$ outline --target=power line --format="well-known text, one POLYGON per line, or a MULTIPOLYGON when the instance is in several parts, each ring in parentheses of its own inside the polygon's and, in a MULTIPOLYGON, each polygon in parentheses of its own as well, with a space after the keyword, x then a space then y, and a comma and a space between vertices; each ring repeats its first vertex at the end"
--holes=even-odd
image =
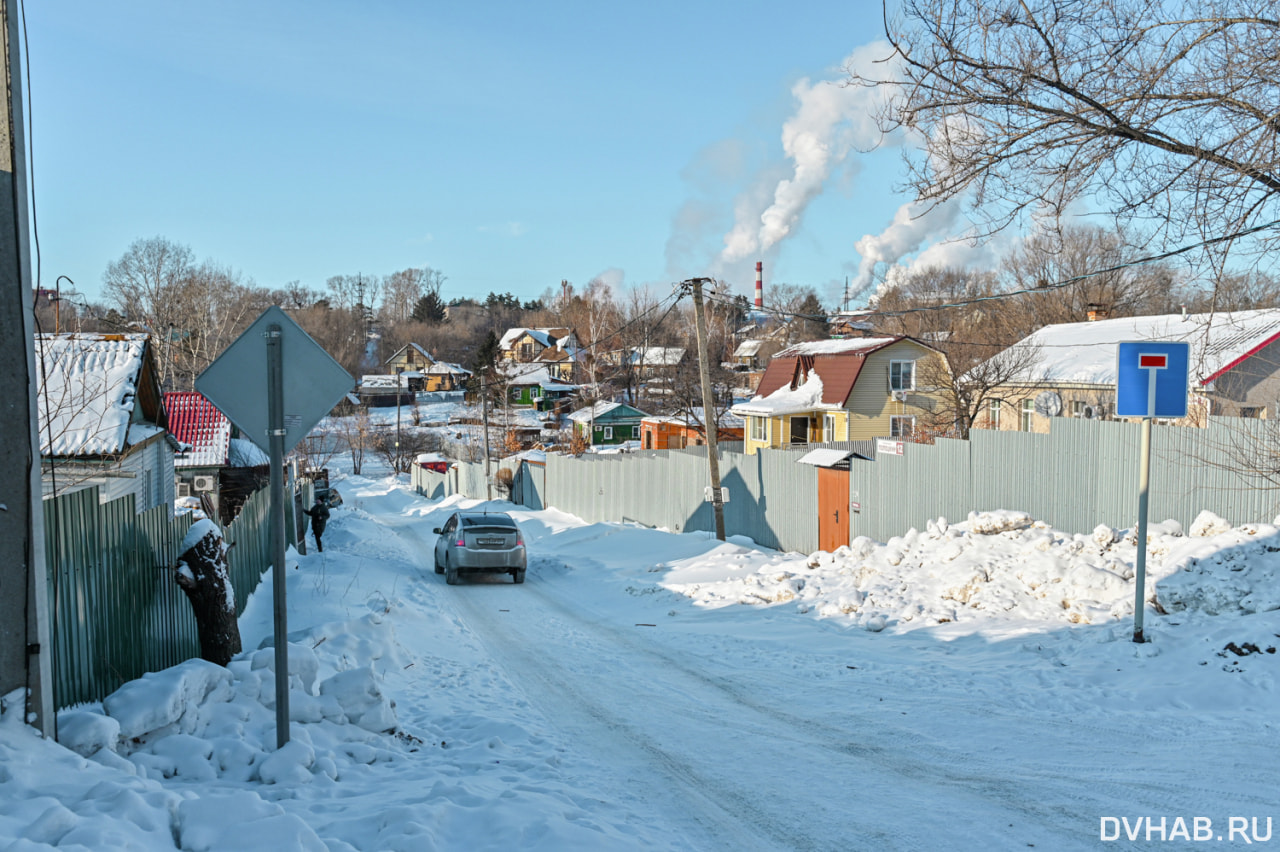
MULTIPOLYGON (((1086 272, 1053 282, 1034 287, 998 293, 941 304, 874 312, 877 317, 889 317, 964 307, 985 302, 1003 300, 1019 296, 1046 292, 1064 288, 1086 279, 1164 260, 1202 248, 1234 240, 1280 226, 1280 219, 1183 246, 1160 254, 1147 256, 1111 266, 1086 272)), ((782 317, 827 321, 827 317, 801 314, 774 308, 757 307, 756 310, 782 317)), ((707 297, 714 301, 725 301, 719 297, 707 297)))

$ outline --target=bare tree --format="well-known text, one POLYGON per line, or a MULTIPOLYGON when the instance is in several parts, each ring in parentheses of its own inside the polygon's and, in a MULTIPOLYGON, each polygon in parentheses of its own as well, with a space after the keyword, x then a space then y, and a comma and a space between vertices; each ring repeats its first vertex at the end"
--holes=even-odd
POLYGON ((167 388, 171 383, 171 361, 166 356, 166 346, 174 330, 182 327, 179 291, 190 276, 194 267, 194 256, 190 248, 156 235, 156 237, 135 240, 120 259, 109 264, 103 276, 103 294, 114 303, 123 316, 145 328, 160 348, 157 366, 161 386, 167 388))
MULTIPOLYGON (((884 131, 906 128, 921 138, 927 156, 908 156, 910 183, 919 200, 936 204, 965 196, 990 230, 1002 228, 1030 212, 1059 218, 1074 201, 1103 207, 1120 220, 1139 223, 1168 239, 1220 235, 1273 219, 1280 199, 1280 151, 1275 82, 1280 76, 1280 21, 1270 0, 906 0, 900 16, 885 25, 895 55, 870 74, 850 70, 852 85, 888 87, 880 118, 884 131)), ((1280 234, 1271 229, 1254 247, 1275 246, 1280 234)), ((1218 246, 1220 252, 1241 248, 1233 242, 1218 246)))

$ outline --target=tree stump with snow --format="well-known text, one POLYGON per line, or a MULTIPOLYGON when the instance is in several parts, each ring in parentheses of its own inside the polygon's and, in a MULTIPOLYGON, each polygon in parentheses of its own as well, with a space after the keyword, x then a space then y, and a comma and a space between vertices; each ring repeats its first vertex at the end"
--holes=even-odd
POLYGON ((208 519, 193 524, 182 544, 182 552, 175 566, 175 580, 187 596, 196 618, 201 659, 225 666, 242 649, 235 609, 235 599, 226 556, 227 548, 218 527, 208 519))

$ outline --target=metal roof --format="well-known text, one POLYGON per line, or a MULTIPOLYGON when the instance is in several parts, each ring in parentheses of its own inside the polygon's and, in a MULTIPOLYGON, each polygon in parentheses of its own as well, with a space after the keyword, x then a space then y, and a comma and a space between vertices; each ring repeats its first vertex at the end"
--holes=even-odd
POLYGON ((165 406, 169 417, 169 431, 178 441, 191 446, 191 451, 175 456, 175 467, 199 467, 222 466, 227 464, 232 424, 208 399, 198 392, 169 392, 164 395, 165 406))

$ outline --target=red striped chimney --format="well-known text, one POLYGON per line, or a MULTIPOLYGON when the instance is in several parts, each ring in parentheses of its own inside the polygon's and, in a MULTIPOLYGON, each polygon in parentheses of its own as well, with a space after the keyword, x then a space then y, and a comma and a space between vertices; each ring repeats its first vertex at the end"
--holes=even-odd
POLYGON ((757 261, 755 268, 756 273, 755 284, 755 299, 754 304, 756 308, 763 308, 762 261, 757 261))

